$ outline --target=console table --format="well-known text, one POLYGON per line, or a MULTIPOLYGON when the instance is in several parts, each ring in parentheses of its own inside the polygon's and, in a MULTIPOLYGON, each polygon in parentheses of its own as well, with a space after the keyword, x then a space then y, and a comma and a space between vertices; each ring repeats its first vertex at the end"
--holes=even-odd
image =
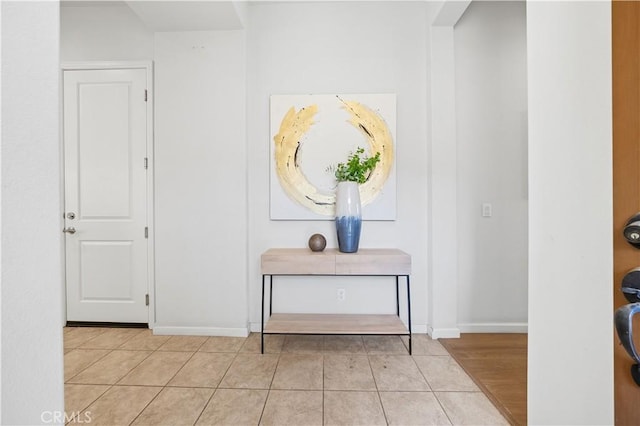
POLYGON ((342 253, 335 249, 328 249, 322 252, 313 252, 305 248, 273 248, 263 253, 261 257, 262 289, 261 330, 261 352, 264 353, 264 334, 296 334, 349 335, 361 334, 372 335, 407 335, 409 339, 409 354, 412 354, 410 284, 411 258, 409 254, 397 249, 361 249, 355 253, 342 253), (383 315, 371 314, 318 314, 272 313, 272 300, 274 276, 315 276, 395 276, 396 314, 383 315), (405 277, 407 297, 407 327, 400 318, 399 277, 405 277), (265 324, 265 285, 269 276, 269 317, 265 324))

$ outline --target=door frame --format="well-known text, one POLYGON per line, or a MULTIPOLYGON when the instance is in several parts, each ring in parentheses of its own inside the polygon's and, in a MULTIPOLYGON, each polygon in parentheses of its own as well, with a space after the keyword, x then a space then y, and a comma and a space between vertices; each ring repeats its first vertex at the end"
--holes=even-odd
MULTIPOLYGON (((146 150, 148 161, 146 184, 146 221, 149 229, 147 243, 147 291, 149 295, 148 318, 148 325, 150 329, 154 328, 156 320, 155 306, 155 231, 154 214, 155 210, 154 185, 155 166, 154 155, 154 127, 153 106, 154 98, 153 61, 83 61, 79 62, 62 62, 60 66, 61 71, 59 76, 60 82, 60 137, 61 191, 61 203, 62 209, 60 230, 64 227, 65 188, 64 163, 64 128, 63 124, 64 98, 64 71, 77 70, 145 69, 147 82, 146 123, 146 150)), ((62 325, 66 324, 67 317, 66 294, 66 245, 64 237, 61 245, 63 266, 62 270, 63 278, 63 312, 62 325)))
MULTIPOLYGON (((613 114, 612 118, 613 146, 613 261, 613 303, 612 316, 618 308, 629 303, 621 292, 621 282, 626 273, 640 264, 640 252, 625 241, 623 231, 628 219, 640 209, 640 172, 636 166, 640 151, 638 140, 640 136, 640 67, 637 56, 640 45, 640 33, 637 28, 637 24, 640 19, 640 2, 616 1, 611 4, 612 16, 612 97, 613 114)), ((632 378, 629 368, 634 362, 620 344, 620 340, 614 329, 613 348, 613 374, 614 422, 622 425, 637 423, 637 408, 640 398, 637 385, 632 378)), ((640 325, 639 318, 635 318, 634 327, 640 325)))

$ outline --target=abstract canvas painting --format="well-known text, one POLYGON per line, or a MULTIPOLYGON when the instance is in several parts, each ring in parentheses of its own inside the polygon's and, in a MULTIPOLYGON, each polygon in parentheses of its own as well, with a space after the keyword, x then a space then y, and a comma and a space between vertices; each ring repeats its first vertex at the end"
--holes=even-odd
POLYGON ((349 154, 362 147, 368 157, 380 152, 381 160, 364 184, 360 185, 363 220, 396 220, 396 146, 395 142, 396 108, 396 94, 325 94, 319 95, 272 95, 270 101, 271 162, 270 167, 270 215, 272 220, 333 220, 335 209, 335 192, 336 182, 330 167, 346 160, 349 154))

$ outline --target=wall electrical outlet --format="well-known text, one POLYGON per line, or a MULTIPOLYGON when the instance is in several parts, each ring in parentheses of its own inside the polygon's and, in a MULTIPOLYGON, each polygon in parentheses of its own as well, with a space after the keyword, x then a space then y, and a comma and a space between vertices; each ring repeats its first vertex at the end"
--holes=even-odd
POLYGON ((338 289, 337 292, 337 297, 338 301, 344 301, 346 297, 346 293, 345 289, 338 289))
POLYGON ((482 217, 491 217, 492 215, 492 205, 489 203, 483 203, 482 206, 482 217))

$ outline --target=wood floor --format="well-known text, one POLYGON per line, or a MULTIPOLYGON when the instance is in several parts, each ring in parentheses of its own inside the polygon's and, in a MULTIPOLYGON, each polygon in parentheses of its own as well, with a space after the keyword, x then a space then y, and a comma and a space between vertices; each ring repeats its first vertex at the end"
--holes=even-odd
POLYGON ((527 334, 486 334, 474 333, 472 334, 462 334, 460 339, 438 339, 442 344, 490 399, 511 424, 518 425, 527 425, 527 334))

